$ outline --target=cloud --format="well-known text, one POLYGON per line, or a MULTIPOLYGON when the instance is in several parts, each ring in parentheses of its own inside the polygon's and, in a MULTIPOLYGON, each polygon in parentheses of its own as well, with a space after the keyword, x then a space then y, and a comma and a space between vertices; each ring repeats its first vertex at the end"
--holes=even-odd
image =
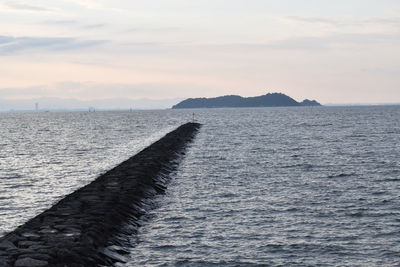
POLYGON ((400 25, 400 17, 373 17, 362 19, 335 19, 323 17, 306 17, 292 16, 288 16, 284 18, 287 21, 298 23, 322 24, 338 26, 358 26, 368 24, 391 25, 400 25))
POLYGON ((76 20, 46 20, 48 21, 44 21, 43 24, 50 25, 73 25, 81 23, 76 20))
POLYGON ((340 24, 340 21, 332 19, 323 18, 319 17, 302 17, 292 16, 288 16, 284 18, 289 21, 305 23, 318 23, 327 24, 331 24, 335 25, 340 24))
POLYGON ((91 24, 83 23, 77 20, 47 20, 40 23, 43 24, 47 26, 53 26, 57 27, 62 26, 67 26, 71 27, 75 29, 99 29, 107 27, 108 25, 104 23, 95 23, 91 24))
POLYGON ((103 28, 107 26, 106 24, 100 23, 98 24, 93 24, 83 25, 82 28, 87 29, 94 29, 103 28))
POLYGON ((375 17, 377 18, 370 18, 359 21, 362 23, 382 24, 396 25, 400 25, 400 17, 394 18, 379 18, 375 17))
POLYGON ((2 1, 4 2, 0 2, 0 10, 2 9, 12 11, 23 11, 34 12, 53 11, 53 9, 50 9, 46 7, 43 7, 31 5, 24 2, 8 1, 2 1))
POLYGON ((124 32, 134 32, 132 33, 141 32, 157 33, 161 33, 165 32, 167 33, 174 32, 179 32, 183 30, 182 28, 178 27, 133 27, 128 29, 124 32))
POLYGON ((59 51, 79 49, 95 46, 103 44, 108 41, 102 40, 83 40, 75 38, 39 37, 22 37, 4 36, 0 36, 0 55, 9 55, 17 53, 28 50, 55 51, 59 51))
POLYGON ((50 97, 65 98, 73 95, 76 99, 91 100, 110 98, 122 98, 141 99, 145 98, 154 99, 159 99, 184 98, 189 96, 198 94, 199 91, 206 93, 215 92, 216 88, 212 88, 182 83, 134 83, 130 84, 118 83, 77 82, 59 82, 54 84, 28 87, 4 88, 0 88, 0 99, 18 99, 27 98, 50 97))
POLYGON ((178 83, 133 83, 129 84, 121 83, 108 83, 86 82, 60 82, 52 86, 52 87, 62 91, 64 94, 73 95, 78 95, 84 99, 96 99, 100 96, 108 98, 145 98, 158 99, 166 97, 170 98, 183 97, 191 93, 198 92, 199 90, 206 91, 211 88, 206 88, 190 84, 178 83))
POLYGON ((48 88, 45 86, 31 86, 33 87, 21 88, 0 88, 0 98, 7 98, 11 97, 12 98, 16 96, 22 96, 27 95, 31 97, 35 97, 44 95, 48 92, 48 88))
POLYGON ((99 0, 70 0, 73 2, 79 5, 89 9, 93 9, 111 11, 116 11, 120 12, 125 10, 123 9, 111 7, 107 7, 102 4, 99 0))
POLYGON ((335 34, 333 35, 321 36, 317 37, 313 36, 308 36, 279 40, 263 43, 243 43, 221 44, 216 44, 204 45, 220 50, 240 50, 253 51, 276 50, 305 50, 314 51, 330 49, 337 47, 356 45, 362 46, 366 45, 385 44, 395 44, 400 43, 400 36, 393 34, 335 34))
POLYGON ((323 49, 327 49, 332 48, 336 46, 351 45, 360 45, 360 46, 372 44, 387 43, 398 43, 400 40, 400 36, 396 35, 388 34, 337 34, 335 35, 331 35, 319 37, 311 37, 295 38, 278 41, 272 43, 266 46, 270 47, 268 48, 281 49, 311 50, 323 49))
POLYGON ((102 8, 102 5, 98 2, 100 1, 90 0, 73 0, 74 3, 75 1, 75 3, 85 7, 94 9, 101 8, 102 8))

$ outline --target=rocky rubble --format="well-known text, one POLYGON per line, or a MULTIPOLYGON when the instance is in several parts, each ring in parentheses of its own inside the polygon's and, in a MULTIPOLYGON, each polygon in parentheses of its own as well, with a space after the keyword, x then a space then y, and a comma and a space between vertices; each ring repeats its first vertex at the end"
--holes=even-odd
POLYGON ((91 183, 67 196, 52 207, 0 239, 0 267, 61 266, 112 266, 119 262, 124 262, 128 253, 127 248, 130 242, 128 236, 134 235, 140 225, 139 218, 146 213, 146 200, 165 190, 171 172, 175 170, 185 152, 186 146, 194 137, 200 127, 198 123, 188 123, 181 126, 139 153, 99 177, 91 183))

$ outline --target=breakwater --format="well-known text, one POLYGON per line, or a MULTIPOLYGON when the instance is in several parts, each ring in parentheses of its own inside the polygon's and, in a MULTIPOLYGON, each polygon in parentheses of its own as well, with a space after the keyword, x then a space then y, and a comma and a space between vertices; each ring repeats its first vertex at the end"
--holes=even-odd
POLYGON ((111 266, 119 262, 124 262, 124 255, 128 253, 126 249, 130 244, 129 237, 135 234, 140 224, 139 218, 146 213, 146 200, 165 191, 169 178, 169 174, 175 170, 185 152, 186 145, 193 139, 201 124, 193 123, 188 123, 181 126, 139 153, 102 175, 86 186, 67 196, 52 207, 0 239, 0 266, 101 266, 111 266))

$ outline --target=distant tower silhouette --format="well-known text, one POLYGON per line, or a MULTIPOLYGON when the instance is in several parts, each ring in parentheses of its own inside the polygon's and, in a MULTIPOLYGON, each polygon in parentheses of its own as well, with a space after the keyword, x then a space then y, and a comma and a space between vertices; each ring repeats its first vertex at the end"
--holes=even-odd
POLYGON ((35 103, 35 111, 37 112, 39 109, 39 103, 35 103))

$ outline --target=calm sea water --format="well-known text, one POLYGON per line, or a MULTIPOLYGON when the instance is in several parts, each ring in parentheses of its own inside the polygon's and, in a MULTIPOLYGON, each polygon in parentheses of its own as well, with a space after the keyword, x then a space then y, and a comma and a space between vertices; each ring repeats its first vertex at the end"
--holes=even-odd
MULTIPOLYGON (((257 109, 212 109, 195 111, 197 119, 204 125, 172 180, 166 194, 155 199, 156 208, 150 211, 139 234, 139 242, 132 250, 130 262, 125 266, 249 266, 254 265, 291 266, 399 266, 400 259, 400 107, 380 107, 261 108, 257 109)), ((0 114, 0 231, 8 231, 52 204, 56 200, 94 179, 98 174, 117 164, 180 124, 190 119, 192 111, 166 111, 28 114, 0 114)))
POLYGON ((59 199, 94 180, 97 176, 137 153, 185 121, 184 116, 175 116, 165 111, 143 111, 141 112, 102 112, 90 113, 86 112, 52 113, 0 114, 0 235, 4 234, 50 206, 59 199))

